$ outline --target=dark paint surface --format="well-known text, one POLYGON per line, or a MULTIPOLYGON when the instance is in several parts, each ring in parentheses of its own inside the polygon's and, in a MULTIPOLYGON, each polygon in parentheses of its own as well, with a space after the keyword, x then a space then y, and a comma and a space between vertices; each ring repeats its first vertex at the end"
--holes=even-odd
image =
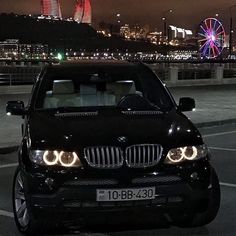
POLYGON ((121 145, 118 141, 119 137, 123 136, 127 137, 127 142, 124 146, 129 146, 135 144, 143 144, 147 143, 152 144, 159 143, 166 149, 189 145, 201 145, 202 141, 199 133, 197 130, 185 116, 174 111, 165 114, 155 115, 125 115, 118 111, 116 114, 111 114, 103 115, 101 110, 97 116, 87 117, 56 117, 55 113, 39 112, 35 112, 30 116, 29 123, 29 130, 32 146, 34 148, 55 148, 71 150, 86 146, 121 145))

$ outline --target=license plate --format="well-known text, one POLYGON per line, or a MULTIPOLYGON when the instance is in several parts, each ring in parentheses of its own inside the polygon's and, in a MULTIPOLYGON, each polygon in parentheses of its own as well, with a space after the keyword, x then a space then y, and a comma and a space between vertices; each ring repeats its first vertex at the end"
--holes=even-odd
POLYGON ((120 189, 97 189, 96 197, 96 201, 99 202, 119 201, 133 201, 155 199, 155 187, 149 187, 147 188, 140 188, 120 189))

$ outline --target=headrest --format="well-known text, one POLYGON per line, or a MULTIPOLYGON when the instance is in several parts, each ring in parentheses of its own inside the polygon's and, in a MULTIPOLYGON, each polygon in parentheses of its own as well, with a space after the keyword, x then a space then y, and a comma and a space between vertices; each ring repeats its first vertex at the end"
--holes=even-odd
POLYGON ((80 94, 83 95, 96 95, 97 91, 96 85, 80 85, 80 94))
POLYGON ((53 82, 53 94, 72 94, 76 91, 74 91, 74 86, 72 81, 70 80, 56 80, 54 81, 53 82))
POLYGON ((135 94, 136 92, 136 90, 135 85, 133 81, 119 81, 121 82, 109 83, 107 85, 107 91, 111 92, 111 93, 124 95, 129 94, 135 94))

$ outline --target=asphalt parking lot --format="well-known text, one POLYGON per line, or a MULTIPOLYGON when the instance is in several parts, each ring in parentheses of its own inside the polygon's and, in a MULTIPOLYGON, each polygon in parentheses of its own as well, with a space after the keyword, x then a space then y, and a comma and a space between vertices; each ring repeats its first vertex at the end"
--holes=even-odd
MULTIPOLYGON (((93 236, 134 236, 175 235, 208 235, 221 236, 235 235, 236 229, 235 218, 236 220, 236 138, 236 125, 226 125, 223 126, 200 129, 203 135, 205 140, 212 152, 212 163, 218 173, 221 184, 222 197, 220 210, 218 215, 214 222, 204 227, 189 229, 185 229, 174 227, 165 228, 161 227, 158 227, 154 229, 131 229, 128 227, 121 231, 119 226, 112 230, 108 229, 104 226, 102 232, 94 230, 86 229, 81 233, 75 232, 74 235, 93 236)), ((13 174, 16 167, 17 157, 16 153, 5 155, 0 155, 0 236, 7 236, 22 235, 18 233, 14 223, 11 204, 11 191, 13 174)), ((139 217, 142 217, 141 212, 139 217)))

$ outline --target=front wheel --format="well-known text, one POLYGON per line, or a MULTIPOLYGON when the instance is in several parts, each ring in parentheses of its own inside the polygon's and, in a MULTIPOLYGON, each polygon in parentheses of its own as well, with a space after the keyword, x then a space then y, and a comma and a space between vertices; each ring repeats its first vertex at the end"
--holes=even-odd
POLYGON ((42 229, 45 229, 42 222, 40 220, 36 220, 33 215, 32 213, 26 197, 24 185, 24 180, 23 176, 19 167, 18 167, 15 173, 13 181, 13 189, 12 194, 13 206, 13 210, 15 222, 17 227, 20 232, 26 235, 37 235, 42 232, 42 229))

